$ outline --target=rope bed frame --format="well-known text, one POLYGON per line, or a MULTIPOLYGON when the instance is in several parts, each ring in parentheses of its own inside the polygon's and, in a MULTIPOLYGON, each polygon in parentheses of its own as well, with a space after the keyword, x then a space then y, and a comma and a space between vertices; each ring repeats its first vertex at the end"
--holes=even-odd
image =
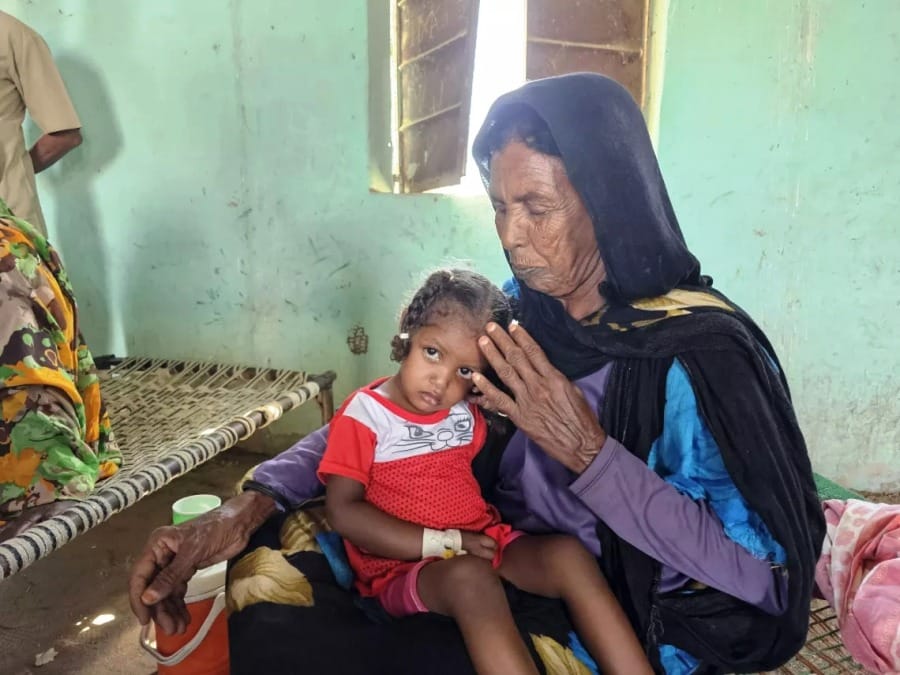
POLYGON ((845 648, 841 639, 837 619, 833 609, 825 601, 815 600, 812 605, 810 620, 810 627, 806 643, 799 653, 791 661, 776 672, 780 675, 843 675, 851 673, 863 673, 868 672, 855 662, 845 648))
POLYGON ((240 442, 281 417, 285 413, 315 398, 321 408, 323 423, 331 418, 333 411, 332 384, 336 376, 331 370, 316 376, 298 371, 254 368, 207 363, 145 358, 116 359, 112 367, 100 372, 101 388, 123 456, 123 466, 117 474, 99 484, 93 495, 83 501, 73 501, 65 511, 31 527, 21 534, 0 544, 0 581, 8 578, 180 476, 240 442))

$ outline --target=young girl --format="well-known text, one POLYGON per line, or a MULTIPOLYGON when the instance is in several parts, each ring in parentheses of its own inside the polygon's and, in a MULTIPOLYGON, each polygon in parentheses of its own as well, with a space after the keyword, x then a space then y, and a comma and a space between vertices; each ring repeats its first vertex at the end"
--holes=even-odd
POLYGON ((578 633, 604 674, 652 673, 638 641, 591 554, 573 537, 560 535, 526 536, 501 522, 498 512, 484 501, 470 465, 485 441, 485 421, 477 408, 465 399, 473 391, 472 374, 487 367, 476 341, 490 320, 506 327, 512 318, 506 297, 483 276, 461 269, 433 273, 401 314, 400 334, 394 337, 392 358, 401 364, 395 376, 380 379, 349 396, 331 423, 327 449, 319 468, 319 476, 327 485, 327 516, 334 529, 342 535, 360 594, 377 598, 388 613, 396 617, 430 611, 452 617, 459 626, 477 673, 511 675, 538 672, 514 623, 500 579, 505 579, 524 591, 564 600, 578 633))

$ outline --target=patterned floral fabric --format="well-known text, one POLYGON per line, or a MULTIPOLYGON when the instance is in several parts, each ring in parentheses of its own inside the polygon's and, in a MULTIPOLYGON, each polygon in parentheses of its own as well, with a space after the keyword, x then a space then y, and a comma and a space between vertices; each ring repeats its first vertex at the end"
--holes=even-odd
POLYGON ((816 583, 822 595, 835 608, 843 642, 850 654, 871 673, 900 673, 900 505, 873 503, 855 499, 844 500, 832 499, 823 503, 827 527, 827 536, 816 570, 816 583))
POLYGON ((122 457, 114 440, 101 395, 96 370, 91 353, 80 335, 76 302, 69 280, 56 252, 30 224, 14 216, 0 198, 0 388, 0 524, 27 508, 67 498, 84 498, 92 492, 97 481, 116 473, 122 457))

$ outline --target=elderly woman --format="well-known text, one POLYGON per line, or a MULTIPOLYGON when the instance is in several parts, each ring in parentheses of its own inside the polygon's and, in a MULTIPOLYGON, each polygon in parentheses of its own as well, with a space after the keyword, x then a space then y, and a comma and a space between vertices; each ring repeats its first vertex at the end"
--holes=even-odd
MULTIPOLYGON (((497 423, 492 442, 475 463, 488 497, 515 527, 532 532, 565 532, 576 536, 595 554, 657 672, 704 673, 768 670, 788 660, 804 643, 814 568, 825 531, 808 457, 777 356, 763 333, 742 310, 715 289, 684 242, 639 109, 624 88, 600 75, 580 74, 531 82, 494 103, 473 147, 494 207, 497 232, 515 278, 508 290, 518 297, 518 323, 508 328, 491 324, 479 344, 505 387, 502 391, 477 374, 480 404, 507 417, 518 428, 507 443, 497 423)), ((393 622, 374 623, 328 576, 318 576, 311 559, 286 558, 312 581, 313 601, 304 607, 259 603, 232 616, 232 659, 236 670, 270 667, 336 673, 456 673, 472 671, 454 626, 437 616, 421 615, 393 622)), ((278 511, 294 510, 322 494, 314 474, 328 434, 324 428, 258 468, 244 492, 215 512, 181 527, 155 530, 130 579, 132 606, 142 622, 154 618, 165 631, 185 630, 184 583, 195 568, 236 555, 246 547, 252 533, 278 511)), ((582 649, 559 608, 509 588, 510 601, 522 632, 531 635, 535 659, 544 672, 590 672, 576 661, 582 649), (547 637, 564 650, 545 650, 547 637)))

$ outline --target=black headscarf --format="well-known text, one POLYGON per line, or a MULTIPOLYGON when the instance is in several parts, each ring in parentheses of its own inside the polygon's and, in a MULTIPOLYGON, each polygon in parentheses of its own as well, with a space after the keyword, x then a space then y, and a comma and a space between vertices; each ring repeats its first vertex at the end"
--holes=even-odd
POLYGON ((620 298, 631 299, 657 296, 683 283, 699 283, 699 264, 686 245, 666 190, 643 117, 628 91, 611 79, 590 72, 534 81, 499 98, 490 109, 485 123, 474 141, 473 152, 484 175, 489 175, 489 140, 492 130, 509 121, 507 117, 522 105, 532 108, 548 127, 564 161, 568 178, 581 197, 594 222, 597 239, 606 267, 608 285, 620 298))
POLYGON ((760 516, 788 556, 783 572, 788 578, 785 614, 772 617, 755 607, 711 588, 701 593, 658 593, 659 563, 623 541, 602 522, 597 529, 604 551, 600 562, 653 663, 659 668, 658 644, 674 644, 702 660, 699 672, 750 672, 773 669, 793 656, 805 642, 815 566, 824 536, 824 522, 805 445, 777 357, 765 335, 742 310, 716 291, 687 247, 671 205, 641 112, 626 89, 606 77, 584 73, 534 81, 496 100, 472 148, 486 182, 497 140, 525 108, 534 112, 547 127, 570 180, 590 214, 607 277, 600 289, 608 304, 600 319, 587 325, 570 318, 559 301, 521 284, 520 321, 544 348, 552 363, 572 379, 614 362, 601 422, 608 433, 644 461, 662 429, 666 373, 676 358, 688 372, 703 419, 716 441, 730 476, 752 510, 760 516))
MULTIPOLYGON (((514 122, 523 106, 532 110, 548 128, 565 165, 568 178, 580 196, 593 221, 596 239, 606 268, 604 296, 620 305, 617 315, 625 324, 633 311, 626 301, 659 296, 678 286, 705 286, 709 280, 701 276, 699 262, 687 248, 666 189, 642 114, 628 91, 611 79, 589 72, 534 81, 499 98, 492 106, 472 148, 486 184, 489 180, 491 153, 498 133, 514 122)), ((594 348, 580 349, 578 342, 593 341, 565 311, 557 300, 521 285, 523 315, 557 367, 572 378, 587 374, 602 365, 594 348), (542 326, 564 326, 565 330, 542 331, 542 326)))

